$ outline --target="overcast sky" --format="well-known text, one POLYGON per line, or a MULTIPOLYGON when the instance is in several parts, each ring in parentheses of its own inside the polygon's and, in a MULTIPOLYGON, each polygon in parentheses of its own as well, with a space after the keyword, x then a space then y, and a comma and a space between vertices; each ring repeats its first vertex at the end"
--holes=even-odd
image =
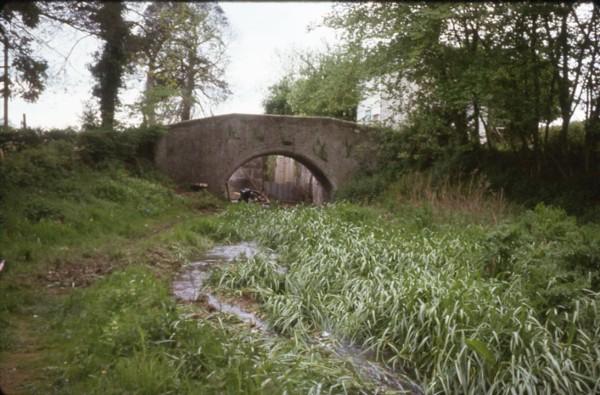
MULTIPOLYGON (((294 49, 323 49, 327 43, 333 44, 336 40, 334 31, 321 27, 308 32, 308 26, 320 22, 331 8, 332 3, 320 2, 284 2, 280 3, 226 2, 221 4, 230 22, 231 36, 228 52, 230 60, 226 75, 232 94, 229 99, 211 109, 214 115, 233 113, 262 113, 262 102, 269 86, 278 80, 286 70, 286 56, 294 49)), ((9 121, 14 126, 20 125, 22 114, 26 114, 28 127, 60 128, 79 125, 85 101, 91 99, 92 78, 86 66, 100 43, 94 38, 72 31, 52 32, 52 39, 41 48, 41 53, 50 63, 50 78, 48 87, 36 103, 29 103, 14 98, 9 104, 9 121), (66 65, 63 58, 72 50, 69 61, 66 65)), ((136 81, 130 80, 127 89, 122 96, 124 104, 132 102, 139 93, 135 91, 136 81)), ((137 120, 129 118, 123 110, 117 117, 122 121, 136 124, 137 120)))

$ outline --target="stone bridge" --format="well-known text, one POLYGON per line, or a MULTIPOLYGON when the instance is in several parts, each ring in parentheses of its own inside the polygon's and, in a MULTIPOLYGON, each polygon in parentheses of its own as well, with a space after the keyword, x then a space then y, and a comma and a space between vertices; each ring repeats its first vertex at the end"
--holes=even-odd
POLYGON ((324 187, 328 198, 339 188, 352 179, 361 168, 371 169, 375 164, 376 145, 374 130, 365 126, 332 118, 268 115, 230 114, 188 121, 170 125, 167 133, 158 143, 155 158, 158 168, 180 184, 207 183, 209 191, 222 196, 226 194, 226 183, 235 170, 251 159, 267 155, 282 155, 294 158, 308 168, 324 187))

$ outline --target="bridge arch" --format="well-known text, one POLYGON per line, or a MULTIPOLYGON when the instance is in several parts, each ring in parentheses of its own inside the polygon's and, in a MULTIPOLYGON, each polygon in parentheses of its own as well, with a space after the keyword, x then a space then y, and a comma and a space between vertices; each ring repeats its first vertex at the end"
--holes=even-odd
POLYGON ((222 196, 225 192, 225 184, 235 170, 253 158, 270 155, 283 155, 293 158, 307 167, 325 188, 329 198, 341 186, 352 179, 358 170, 373 167, 376 150, 374 130, 351 122, 322 117, 308 117, 264 115, 230 114, 177 123, 169 126, 167 134, 158 142, 155 158, 158 168, 179 183, 206 182, 211 192, 222 196))
POLYGON ((324 189, 326 200, 329 200, 333 194, 334 188, 329 176, 320 169, 317 164, 313 163, 310 158, 308 158, 300 154, 294 152, 282 150, 267 150, 256 154, 251 157, 234 162, 234 164, 227 169, 226 176, 226 180, 230 179, 234 172, 248 162, 256 158, 274 155, 279 155, 291 158, 303 165, 308 169, 324 189))

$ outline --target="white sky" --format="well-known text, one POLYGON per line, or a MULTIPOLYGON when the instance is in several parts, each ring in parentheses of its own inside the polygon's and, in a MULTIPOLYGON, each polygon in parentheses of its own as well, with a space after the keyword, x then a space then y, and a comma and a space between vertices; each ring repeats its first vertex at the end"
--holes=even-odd
MULTIPOLYGON (((324 49, 327 43, 331 44, 337 41, 333 29, 321 27, 308 32, 309 24, 318 24, 331 8, 332 3, 320 2, 284 2, 280 3, 226 2, 220 3, 230 23, 231 35, 228 50, 230 61, 225 77, 233 93, 228 100, 211 109, 214 115, 233 113, 263 113, 262 102, 269 86, 283 76, 287 68, 286 57, 294 49, 324 49)), ((92 37, 82 39, 75 47, 65 68, 63 58, 83 34, 71 31, 52 33, 52 39, 47 46, 42 46, 40 55, 47 59, 50 65, 48 86, 37 102, 29 103, 17 98, 9 101, 9 120, 12 126, 21 125, 22 113, 26 114, 28 126, 50 128, 78 127, 85 101, 92 100, 91 91, 93 83, 87 67, 93 53, 98 47, 99 41, 92 37)), ((140 84, 132 80, 127 83, 129 89, 122 91, 121 98, 123 104, 131 103, 139 95, 134 88, 140 84)), ((119 121, 135 124, 140 120, 129 118, 123 110, 118 116, 119 121)))

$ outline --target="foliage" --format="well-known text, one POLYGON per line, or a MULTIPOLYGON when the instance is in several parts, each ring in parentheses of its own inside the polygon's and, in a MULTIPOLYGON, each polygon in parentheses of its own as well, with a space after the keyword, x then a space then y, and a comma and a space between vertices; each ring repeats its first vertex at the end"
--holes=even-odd
POLYGON ((279 255, 276 265, 267 263, 260 256, 227 268, 220 278, 221 285, 252 292, 259 299, 273 326, 284 334, 310 333, 323 330, 374 351, 380 359, 408 373, 429 393, 511 393, 522 387, 529 393, 593 393, 598 391, 598 295, 591 291, 593 278, 598 274, 598 227, 580 227, 562 211, 541 206, 527 213, 522 221, 505 224, 519 230, 506 232, 503 225, 491 228, 448 224, 416 226, 411 215, 421 215, 420 210, 405 210, 388 222, 375 211, 337 203, 324 209, 298 208, 283 210, 264 210, 252 207, 239 207, 229 212, 225 220, 234 223, 241 234, 276 249, 279 255), (284 275, 276 266, 287 268, 284 275))
POLYGON ((76 132, 71 129, 54 129, 48 130, 28 128, 26 129, 15 129, 9 128, 8 130, 4 130, 0 135, 0 148, 9 152, 12 151, 19 151, 26 148, 29 148, 57 140, 63 140, 72 142, 76 140, 77 136, 76 132))
MULTIPOLYGON (((45 88, 46 71, 48 66, 46 61, 35 55, 32 44, 36 37, 30 32, 39 24, 40 10, 38 4, 31 2, 9 2, 0 9, 0 32, 4 53, 3 57, 8 69, 3 72, 4 79, 3 93, 5 104, 13 94, 17 94, 26 100, 34 102, 45 88)), ((8 127, 8 114, 4 112, 4 126, 8 127)))
POLYGON ((267 97, 264 99, 263 104, 264 110, 266 114, 293 115, 293 112, 290 103, 288 102, 291 90, 291 83, 290 78, 284 77, 277 83, 269 87, 269 91, 267 97))
POLYGON ((339 48, 325 53, 297 54, 298 70, 285 76, 278 82, 269 88, 269 93, 263 102, 266 113, 321 116, 327 116, 354 121, 356 117, 356 110, 360 96, 359 91, 359 83, 358 60, 351 53, 339 48))
MULTIPOLYGON (((586 104, 588 118, 598 117, 595 109, 597 85, 597 62, 600 51, 597 38, 600 15, 598 7, 581 3, 541 4, 512 3, 480 4, 456 4, 354 3, 339 5, 325 22, 343 33, 347 45, 362 49, 359 56, 364 64, 362 79, 374 79, 395 104, 397 112, 410 111, 409 133, 422 140, 416 148, 428 151, 429 142, 451 151, 481 148, 480 136, 485 134, 487 148, 512 151, 524 155, 534 152, 534 169, 538 172, 543 166, 542 162, 555 154, 546 151, 549 123, 559 116, 562 122, 560 133, 560 147, 563 154, 568 148, 569 123, 577 105, 586 104), (590 93, 584 98, 584 90, 590 93), (538 127, 545 122, 545 128, 538 127)), ((586 172, 592 172, 593 153, 596 143, 594 121, 586 133, 586 172)))
POLYGON ((222 100, 229 92, 227 83, 223 79, 225 63, 225 43, 224 38, 227 20, 220 5, 209 3, 156 2, 148 5, 145 10, 140 32, 137 37, 140 45, 138 60, 144 70, 146 78, 145 90, 140 105, 145 123, 151 125, 158 121, 171 122, 178 120, 189 120, 195 107, 199 106, 202 112, 206 111, 205 105, 222 100))
POLYGON ((488 251, 488 272, 492 275, 520 275, 534 306, 538 306, 541 311, 572 309, 577 300, 577 295, 585 288, 596 292, 600 291, 600 256, 599 239, 594 235, 598 230, 598 225, 578 226, 574 218, 569 216, 562 210, 540 204, 513 223, 503 224, 488 235, 487 245, 488 251))
POLYGON ((371 203, 385 191, 390 179, 382 173, 377 173, 375 174, 361 174, 351 181, 343 186, 336 192, 335 197, 336 200, 345 200, 354 202, 371 203))
POLYGON ((551 128, 546 156, 539 160, 540 169, 536 169, 536 152, 523 153, 495 150, 482 150, 467 146, 447 146, 442 143, 444 134, 436 135, 422 133, 413 125, 400 129, 378 128, 378 169, 358 175, 337 193, 337 197, 357 201, 372 201, 391 185, 416 173, 424 173, 431 177, 430 194, 434 193, 448 181, 464 180, 467 185, 474 176, 486 181, 486 194, 501 195, 508 202, 531 208, 541 202, 563 208, 570 214, 592 221, 597 221, 597 202, 600 195, 600 184, 595 173, 586 171, 584 136, 584 126, 579 122, 571 125, 569 150, 565 152, 560 147, 559 138, 560 127, 551 128))
POLYGON ((93 89, 93 95, 100 99, 101 125, 106 128, 113 128, 116 108, 119 103, 118 92, 123 85, 123 75, 128 62, 131 43, 130 32, 130 26, 124 19, 125 5, 120 2, 107 2, 100 5, 91 17, 91 21, 98 26, 99 36, 104 42, 102 53, 95 52, 95 63, 89 69, 96 80, 96 84, 93 89))
POLYGON ((147 164, 154 161, 154 151, 155 145, 164 132, 163 128, 155 126, 144 128, 132 128, 121 131, 102 129, 90 130, 79 133, 80 154, 84 162, 92 166, 97 166, 115 160, 138 166, 143 160, 147 164))
POLYGON ((57 129, 47 131, 40 129, 11 130, 0 134, 0 146, 5 152, 8 160, 0 163, 0 179, 5 176, 8 183, 12 178, 17 184, 29 184, 42 181, 46 178, 51 181, 55 178, 57 174, 47 174, 43 172, 53 167, 59 173, 64 170, 73 168, 80 160, 89 166, 104 167, 114 161, 126 164, 131 169, 141 174, 146 171, 152 172, 152 163, 154 159, 155 144, 165 131, 162 127, 155 126, 144 128, 130 128, 119 131, 112 129, 90 129, 78 133, 70 129, 63 130, 57 129), (23 154, 14 155, 22 150, 23 154))

